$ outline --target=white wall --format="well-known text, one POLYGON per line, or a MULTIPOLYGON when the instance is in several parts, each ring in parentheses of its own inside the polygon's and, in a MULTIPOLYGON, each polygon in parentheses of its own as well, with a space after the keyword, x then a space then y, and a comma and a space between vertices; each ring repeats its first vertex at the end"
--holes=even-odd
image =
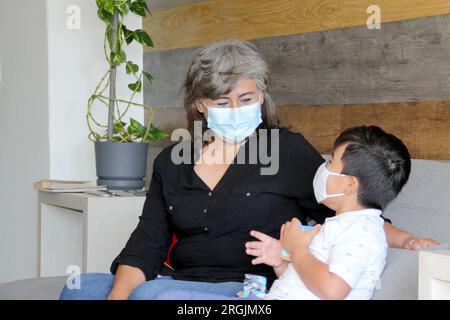
MULTIPOLYGON (((95 180, 95 161, 93 144, 87 138, 88 132, 85 118, 87 100, 107 66, 103 54, 103 24, 96 15, 95 0, 0 0, 0 61, 1 67, 0 100, 0 174, 0 283, 37 276, 37 197, 31 183, 43 179, 80 179, 95 180), (69 30, 66 24, 69 16, 67 9, 71 4, 81 8, 81 29, 69 30)), ((142 47, 135 45, 126 49, 128 56, 142 68, 142 47)), ((141 18, 133 17, 126 22, 130 29, 141 27, 141 18)), ((130 115, 143 122, 143 110, 137 107, 130 115)), ((119 83, 119 94, 125 92, 128 81, 119 83)), ((98 113, 106 121, 106 111, 99 108, 98 113)), ((135 101, 143 101, 141 93, 135 101)))
POLYGON ((50 175, 48 138, 49 118, 48 110, 47 49, 45 8, 40 1, 14 0, 10 1, 0 0, 0 49, 1 71, 0 96, 0 238, 0 282, 35 275, 36 271, 36 248, 37 226, 36 194, 32 187, 32 181, 50 175))
MULTIPOLYGON (((95 179, 95 161, 93 144, 88 139, 88 130, 85 118, 87 101, 101 77, 108 69, 103 50, 104 24, 97 16, 96 2, 92 0, 47 0, 47 16, 49 68, 50 145, 50 177, 56 179, 95 179), (66 21, 71 18, 72 13, 67 13, 67 9, 72 5, 79 6, 81 14, 81 20, 80 29, 68 30, 66 21)), ((135 44, 125 48, 128 57, 142 68, 143 54, 142 46, 135 44)), ((126 20, 126 24, 130 30, 143 27, 141 19, 134 18, 126 20)), ((106 109, 103 105, 97 105, 95 114, 107 124, 106 109)), ((143 121, 143 111, 140 107, 134 107, 129 114, 137 120, 143 121)), ((128 98, 128 91, 127 84, 133 79, 127 77, 130 81, 123 81, 118 85, 120 93, 125 94, 123 98, 128 98)), ((136 102, 143 102, 143 93, 136 95, 136 102)), ((122 66, 118 76, 126 76, 122 66)))

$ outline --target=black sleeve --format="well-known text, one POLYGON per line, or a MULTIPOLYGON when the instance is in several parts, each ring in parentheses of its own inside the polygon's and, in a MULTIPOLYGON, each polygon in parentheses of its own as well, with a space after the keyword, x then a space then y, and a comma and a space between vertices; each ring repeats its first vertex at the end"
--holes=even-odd
POLYGON ((384 222, 388 223, 392 225, 392 221, 390 219, 386 218, 382 215, 381 214, 381 218, 385 221, 384 222))
POLYGON ((115 274, 119 265, 127 265, 141 269, 145 275, 147 281, 154 279, 162 267, 170 244, 171 232, 168 219, 166 214, 165 203, 162 194, 162 186, 164 174, 163 164, 168 162, 164 160, 163 151, 156 158, 153 165, 153 172, 151 180, 150 187, 145 200, 142 214, 139 218, 139 222, 136 228, 131 235, 124 248, 116 259, 112 263, 110 270, 112 274, 115 274))
POLYGON ((298 204, 304 213, 311 219, 318 223, 323 224, 326 218, 334 216, 335 212, 324 205, 317 203, 314 195, 313 184, 313 179, 318 168, 325 160, 304 137, 301 133, 292 133, 291 139, 288 152, 289 177, 291 188, 291 192, 297 200, 298 204))

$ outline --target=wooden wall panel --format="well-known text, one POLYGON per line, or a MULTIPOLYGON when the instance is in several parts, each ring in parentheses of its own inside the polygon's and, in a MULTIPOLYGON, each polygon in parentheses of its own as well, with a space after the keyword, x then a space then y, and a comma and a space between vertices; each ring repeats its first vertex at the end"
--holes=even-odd
MULTIPOLYGON (((182 108, 180 88, 185 76, 192 52, 200 45, 226 38, 251 39, 265 55, 271 69, 271 94, 279 107, 277 112, 284 125, 303 134, 322 153, 328 153, 337 135, 348 127, 365 124, 376 124, 404 139, 414 158, 450 160, 450 101, 450 55, 450 0, 351 0, 333 1, 329 0, 277 1, 259 0, 221 0, 211 1, 179 0, 164 2, 156 0, 152 17, 144 20, 144 27, 154 38, 157 49, 144 54, 144 68, 155 76, 154 85, 144 85, 144 103, 157 108, 155 124, 169 131, 187 125, 185 112, 182 108), (380 4, 382 11, 382 30, 370 30, 365 27, 367 16, 366 9, 369 4, 380 4)), ((171 142, 153 143, 154 147, 163 147, 171 142)))
POLYGON ((143 21, 144 28, 153 38, 156 48, 145 48, 149 51, 156 50, 165 50, 200 46, 217 40, 233 38, 254 39, 311 32, 365 25, 368 17, 367 8, 375 3, 381 7, 382 23, 446 14, 450 13, 449 0, 304 0, 300 1, 290 0, 216 0, 192 4, 155 12, 143 21))
MULTIPOLYGON (((305 106, 299 105, 279 106, 276 111, 282 125, 296 132, 301 132, 316 149, 323 154, 330 153, 332 145, 340 132, 350 127, 362 125, 377 125, 401 138, 407 146, 413 158, 423 159, 450 160, 450 102, 414 102, 410 103, 374 104, 305 106)), ((155 124, 171 132, 177 128, 186 128, 187 124, 185 109, 176 108, 156 109, 155 124)), ((170 140, 151 144, 160 147, 170 144, 170 140)), ((146 122, 150 116, 146 114, 146 122)))
MULTIPOLYGON (((424 101, 450 100, 450 15, 433 17, 384 24, 382 30, 372 30, 362 27, 252 40, 263 53, 271 70, 270 92, 277 105, 308 105, 424 101)), ((182 103, 179 91, 186 74, 193 48, 188 48, 158 52, 146 53, 144 57, 144 68, 155 76, 154 85, 144 85, 146 103, 156 107, 181 107, 182 103)))
POLYGON ((282 106, 278 108, 278 114, 284 125, 296 132, 302 132, 313 145, 322 153, 329 153, 333 142, 340 132, 350 127, 362 125, 378 125, 386 131, 394 134, 405 142, 413 158, 450 160, 450 102, 418 102, 416 103, 381 104, 355 105, 294 106, 282 106))
POLYGON ((282 125, 295 132, 299 132, 305 135, 308 140, 317 150, 323 154, 329 154, 332 144, 341 131, 342 125, 341 121, 342 115, 342 105, 305 106, 283 106, 277 107, 277 113, 282 125))
POLYGON ((154 12, 173 8, 192 4, 206 1, 204 0, 147 0, 148 6, 153 15, 154 12))

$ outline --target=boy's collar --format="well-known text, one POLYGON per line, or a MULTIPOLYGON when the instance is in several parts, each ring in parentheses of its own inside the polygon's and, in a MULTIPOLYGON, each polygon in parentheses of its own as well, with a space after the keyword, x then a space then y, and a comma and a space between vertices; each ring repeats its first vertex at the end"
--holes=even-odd
POLYGON ((382 210, 370 208, 369 209, 365 209, 352 211, 345 212, 341 214, 337 215, 333 217, 327 218, 327 220, 338 220, 351 217, 360 216, 369 216, 380 217, 382 213, 382 210))

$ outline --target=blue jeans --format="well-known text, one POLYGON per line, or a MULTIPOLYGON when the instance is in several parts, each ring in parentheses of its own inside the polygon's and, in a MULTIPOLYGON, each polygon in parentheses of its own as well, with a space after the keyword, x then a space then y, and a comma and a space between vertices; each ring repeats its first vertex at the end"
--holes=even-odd
POLYGON ((265 300, 263 299, 251 294, 245 298, 238 297, 235 295, 231 296, 227 295, 212 293, 208 293, 196 291, 180 290, 170 290, 164 292, 157 295, 156 300, 265 300))
MULTIPOLYGON (((238 291, 242 290, 243 285, 239 282, 229 282, 215 283, 175 280, 171 277, 158 277, 153 280, 145 282, 134 289, 130 295, 128 300, 152 300, 162 293, 174 290, 193 291, 234 297, 238 291)), ((99 273, 89 273, 80 275, 80 289, 69 289, 66 284, 60 295, 60 300, 105 300, 111 291, 114 283, 114 275, 99 273)))

